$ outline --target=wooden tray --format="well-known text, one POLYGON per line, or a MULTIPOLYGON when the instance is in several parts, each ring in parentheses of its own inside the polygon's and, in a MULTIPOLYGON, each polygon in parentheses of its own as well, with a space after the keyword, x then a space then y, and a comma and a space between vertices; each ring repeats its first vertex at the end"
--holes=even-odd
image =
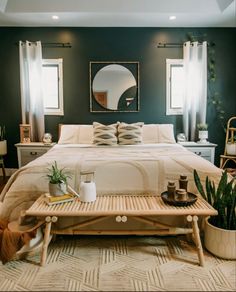
POLYGON ((188 192, 188 199, 185 201, 177 201, 172 198, 168 197, 168 194, 166 190, 165 192, 161 193, 161 197, 164 202, 170 205, 177 206, 187 206, 191 205, 196 202, 197 198, 198 197, 194 194, 190 192, 188 192))

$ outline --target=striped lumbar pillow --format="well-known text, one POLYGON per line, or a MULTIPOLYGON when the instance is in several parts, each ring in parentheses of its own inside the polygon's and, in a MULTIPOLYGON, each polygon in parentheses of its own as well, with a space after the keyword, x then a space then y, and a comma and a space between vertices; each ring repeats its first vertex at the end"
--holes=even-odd
POLYGON ((93 143, 97 145, 108 145, 112 146, 113 145, 117 145, 117 124, 105 125, 101 124, 97 122, 94 122, 93 125, 93 143))
POLYGON ((138 144, 142 143, 142 127, 144 123, 140 123, 142 122, 138 123, 134 123, 132 124, 120 123, 118 126, 118 143, 122 145, 127 145, 138 144))

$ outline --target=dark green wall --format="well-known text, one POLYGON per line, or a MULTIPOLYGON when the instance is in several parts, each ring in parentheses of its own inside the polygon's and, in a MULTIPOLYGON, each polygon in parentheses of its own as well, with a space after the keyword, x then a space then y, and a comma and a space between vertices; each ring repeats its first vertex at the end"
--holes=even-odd
MULTIPOLYGON (((49 42, 68 42, 72 43, 72 48, 43 48, 43 58, 63 58, 64 88, 64 107, 65 113, 64 117, 46 116, 46 131, 52 133, 55 141, 57 140, 58 123, 90 123, 94 121, 109 123, 119 120, 128 122, 143 121, 147 123, 174 123, 176 133, 182 131, 181 116, 165 116, 165 80, 166 76, 165 63, 166 58, 182 58, 182 48, 175 48, 157 49, 158 42, 185 42, 187 33, 192 32, 196 35, 207 34, 207 41, 216 43, 217 80, 214 88, 221 94, 223 103, 227 113, 226 118, 236 114, 236 28, 212 28, 208 29, 200 28, 96 28, 0 28, 0 58, 1 62, 0 71, 0 124, 6 124, 8 147, 8 152, 5 161, 7 167, 17 167, 17 156, 14 144, 19 142, 19 125, 21 121, 20 93, 19 82, 19 62, 17 41, 22 40, 49 42), (140 61, 140 113, 89 113, 89 61, 140 61)), ((207 121, 209 125, 209 140, 219 145, 216 151, 216 161, 219 162, 219 154, 223 153, 224 141, 224 133, 216 117, 214 109, 210 104, 208 108, 207 121)))

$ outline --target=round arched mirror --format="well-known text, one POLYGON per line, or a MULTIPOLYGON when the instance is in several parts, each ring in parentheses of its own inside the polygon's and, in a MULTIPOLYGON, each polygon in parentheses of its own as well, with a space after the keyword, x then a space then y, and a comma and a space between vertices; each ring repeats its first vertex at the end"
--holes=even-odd
POLYGON ((106 109, 111 110, 125 111, 132 107, 132 102, 137 104, 138 88, 137 80, 131 71, 126 67, 121 64, 106 64, 98 70, 94 76, 92 80, 91 88, 91 92, 93 97, 99 105, 106 109))

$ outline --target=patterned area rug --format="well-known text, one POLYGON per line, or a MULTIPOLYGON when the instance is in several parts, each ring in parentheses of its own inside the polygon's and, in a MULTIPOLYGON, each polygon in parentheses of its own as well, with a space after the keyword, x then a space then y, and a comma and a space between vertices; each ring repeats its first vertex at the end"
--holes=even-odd
POLYGON ((236 291, 236 262, 219 259, 204 251, 206 263, 206 267, 199 267, 198 258, 193 245, 187 242, 184 236, 173 237, 123 236, 118 237, 112 236, 59 236, 49 247, 46 267, 39 267, 40 256, 37 254, 24 260, 12 261, 4 265, 0 264, 0 291, 7 291, 236 291))

